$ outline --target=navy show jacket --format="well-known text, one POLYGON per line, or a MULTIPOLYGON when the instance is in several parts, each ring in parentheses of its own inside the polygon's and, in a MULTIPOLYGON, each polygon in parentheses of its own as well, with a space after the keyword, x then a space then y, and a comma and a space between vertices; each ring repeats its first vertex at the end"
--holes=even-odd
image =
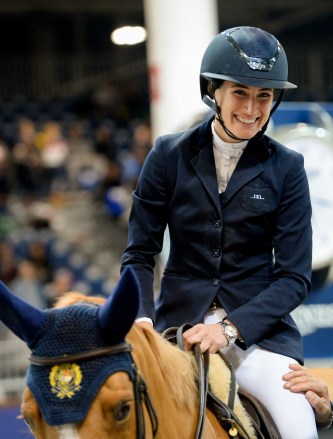
POLYGON ((187 322, 193 324, 201 322, 214 301, 219 303, 226 311, 229 319, 237 326, 245 342, 239 345, 245 349, 255 344, 265 349, 303 361, 302 341, 299 331, 290 314, 307 296, 311 289, 311 267, 312 245, 311 208, 308 184, 302 155, 281 145, 267 136, 249 141, 223 194, 219 196, 212 143, 211 119, 200 126, 185 132, 159 137, 145 161, 133 198, 129 224, 128 243, 122 258, 122 268, 131 264, 137 275, 143 291, 139 316, 151 317, 158 331, 187 322), (153 289, 153 276, 155 257, 162 250, 164 230, 168 224, 170 235, 170 254, 162 277, 160 293, 155 304, 153 289))

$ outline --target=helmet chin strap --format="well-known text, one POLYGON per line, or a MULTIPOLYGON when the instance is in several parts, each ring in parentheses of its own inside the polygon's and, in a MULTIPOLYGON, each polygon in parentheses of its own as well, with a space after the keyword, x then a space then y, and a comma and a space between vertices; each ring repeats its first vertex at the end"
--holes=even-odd
MULTIPOLYGON (((250 140, 249 138, 240 138, 233 134, 226 126, 223 121, 221 117, 221 112, 220 108, 217 104, 215 99, 214 97, 215 109, 216 114, 215 117, 216 119, 220 124, 227 135, 234 140, 236 140, 240 142, 250 140)), ((283 88, 279 94, 278 98, 275 103, 270 112, 269 118, 268 118, 266 122, 263 126, 260 131, 257 132, 255 136, 252 137, 252 139, 256 139, 261 137, 265 132, 267 128, 271 116, 278 107, 281 102, 283 98, 284 92, 283 88)))
MULTIPOLYGON (((231 138, 240 142, 247 140, 251 140, 249 139, 240 138, 233 134, 225 125, 222 119, 221 120, 220 112, 216 111, 215 119, 217 120, 222 127, 226 134, 231 138)), ((219 109, 219 107, 216 108, 219 109)))

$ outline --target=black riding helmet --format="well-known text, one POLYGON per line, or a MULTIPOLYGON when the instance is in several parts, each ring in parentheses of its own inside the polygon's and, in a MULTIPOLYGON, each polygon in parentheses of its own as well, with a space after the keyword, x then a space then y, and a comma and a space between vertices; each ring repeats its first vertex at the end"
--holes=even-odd
POLYGON ((214 101, 208 90, 208 83, 217 81, 226 80, 245 85, 280 90, 279 95, 275 104, 271 111, 271 114, 275 111, 282 99, 284 90, 289 89, 298 88, 295 84, 288 82, 288 64, 285 52, 278 40, 271 34, 258 28, 245 26, 241 26, 226 30, 215 37, 208 46, 203 56, 200 72, 200 89, 203 102, 216 112, 218 110, 214 101))

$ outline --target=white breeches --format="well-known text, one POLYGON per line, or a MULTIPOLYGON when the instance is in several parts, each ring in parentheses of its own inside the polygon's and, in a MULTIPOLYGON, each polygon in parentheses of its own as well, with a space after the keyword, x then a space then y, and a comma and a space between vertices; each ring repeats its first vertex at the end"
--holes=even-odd
MULTIPOLYGON (((245 351, 241 349, 236 345, 232 345, 221 350, 234 367, 236 378, 240 388, 245 391, 250 393, 263 403, 268 410, 275 422, 283 439, 318 439, 318 435, 313 410, 303 394, 297 394, 283 388, 284 382, 281 376, 290 371, 289 364, 296 363, 294 359, 262 349, 256 345, 251 347, 245 351)), ((218 309, 208 313, 205 318, 205 323, 209 324, 221 321, 225 314, 224 310, 218 309)))
POLYGON ((241 389, 250 393, 263 403, 268 410, 274 420, 283 439, 317 439, 318 435, 314 416, 312 408, 305 398, 303 394, 293 393, 283 387, 284 382, 281 376, 289 371, 289 363, 295 363, 294 359, 264 350, 255 345, 245 351, 234 345, 223 350, 224 353, 234 367, 237 381, 241 389))

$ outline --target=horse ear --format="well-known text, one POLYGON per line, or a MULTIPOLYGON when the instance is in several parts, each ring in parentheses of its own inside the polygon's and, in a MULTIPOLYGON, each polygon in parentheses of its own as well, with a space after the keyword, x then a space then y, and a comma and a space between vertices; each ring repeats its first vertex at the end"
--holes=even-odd
POLYGON ((124 340, 126 335, 133 324, 138 312, 140 301, 140 290, 139 283, 135 274, 131 267, 126 267, 119 281, 114 290, 103 305, 99 309, 98 317, 101 330, 105 333, 110 341, 115 344, 124 340))
POLYGON ((0 280, 0 319, 11 331, 30 346, 33 342, 43 323, 44 315, 42 311, 25 301, 15 294, 0 280))

